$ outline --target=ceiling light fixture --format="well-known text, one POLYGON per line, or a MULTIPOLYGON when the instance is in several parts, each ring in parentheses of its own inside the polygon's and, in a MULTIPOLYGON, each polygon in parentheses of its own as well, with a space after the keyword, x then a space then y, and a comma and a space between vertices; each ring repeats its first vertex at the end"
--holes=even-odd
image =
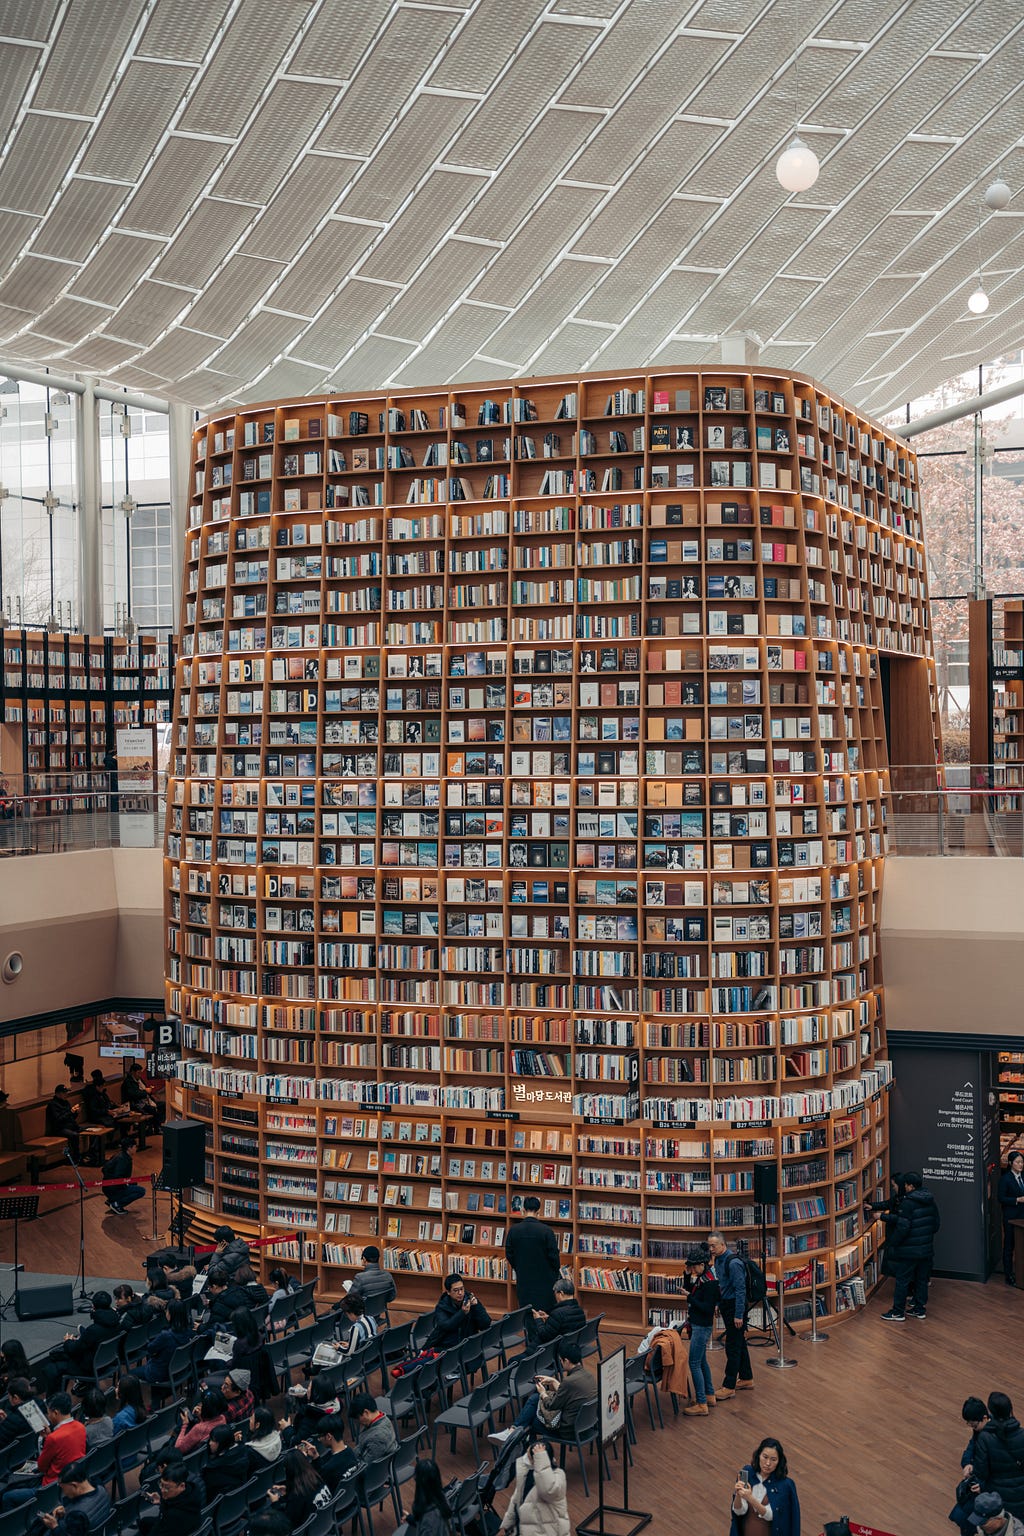
POLYGON ((984 193, 984 202, 988 208, 997 211, 1004 209, 1008 206, 1012 196, 1011 189, 1004 179, 1000 176, 987 187, 984 193))
POLYGON ((818 178, 820 168, 818 158, 805 142, 797 135, 776 162, 776 176, 781 186, 789 192, 798 192, 807 190, 815 184, 818 178))
POLYGON ((984 288, 983 273, 981 224, 982 220, 981 209, 979 204, 978 213, 977 241, 978 280, 976 289, 969 295, 967 302, 968 310, 975 315, 983 314, 989 309, 990 299, 984 288))

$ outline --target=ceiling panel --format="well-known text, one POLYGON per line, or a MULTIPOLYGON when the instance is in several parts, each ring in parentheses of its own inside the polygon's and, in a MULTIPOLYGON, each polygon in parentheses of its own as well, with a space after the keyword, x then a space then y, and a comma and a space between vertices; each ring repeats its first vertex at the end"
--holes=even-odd
POLYGON ((348 184, 364 162, 358 159, 345 160, 340 158, 309 154, 300 159, 284 184, 262 213, 258 214, 241 247, 243 253, 285 261, 291 260, 323 218, 335 208, 348 184))
POLYGON ((189 327, 226 339, 256 306, 284 268, 282 264, 237 254, 229 259, 213 279, 206 284, 201 295, 184 318, 184 323, 189 327))
POLYGON ((67 174, 71 162, 85 137, 88 125, 84 121, 28 113, 17 128, 13 143, 0 162, 0 208, 18 212, 45 213, 54 194, 67 174))
POLYGON ((678 110, 680 105, 680 81, 697 79, 713 65, 728 45, 723 40, 686 37, 676 39, 619 105, 572 169, 576 179, 609 185, 615 185, 643 150, 678 110))
POLYGON ((370 335, 330 378, 329 385, 339 393, 380 388, 393 377, 396 371, 409 356, 412 349, 410 343, 397 341, 382 336, 370 335))
POLYGON ((367 155, 373 152, 379 140, 396 115, 397 108, 423 78, 454 28, 458 16, 450 12, 399 8, 374 44, 373 50, 358 71, 317 140, 317 148, 346 154, 367 155))
POLYGON ((308 0, 246 0, 229 23, 178 126, 184 131, 237 136, 281 62, 309 10, 308 0))
POLYGON ((577 367, 596 353, 605 365, 717 356, 719 332, 734 326, 761 336, 773 358, 831 378, 875 407, 926 388, 998 335, 1002 350, 1024 345, 1024 302, 1019 291, 1024 155, 1019 149, 1024 15, 1006 0, 805 0, 522 0, 155 0, 104 9, 88 0, 7 0, 0 18, 0 109, 15 126, 0 155, 0 325, 15 356, 117 372, 207 405, 279 388, 318 388, 329 374, 339 388, 577 367), (983 220, 980 259, 996 299, 984 322, 964 318, 965 297, 977 279, 979 187, 1002 169, 1016 196, 1007 214, 983 220), (824 164, 815 188, 789 199, 777 187, 772 163, 798 117, 824 164))
POLYGON ((121 0, 118 4, 70 4, 65 9, 33 100, 35 109, 93 115, 99 108, 107 89, 115 74, 124 49, 146 7, 145 0, 121 0))
MULTIPOLYGON (((4 42, 0 47, 0 144, 4 140, 19 109, 23 95, 41 56, 41 50, 4 42)), ((6 22, 2 28, 6 32, 8 28, 6 22)))
POLYGON ((461 232, 485 239, 506 240, 528 218, 532 218, 547 189, 563 174, 579 148, 603 121, 597 114, 554 108, 547 112, 510 157, 471 211, 461 227, 461 232))
POLYGON ((235 392, 242 401, 271 398, 286 398, 316 391, 323 387, 324 370, 299 363, 289 359, 281 359, 259 380, 254 388, 247 388, 235 392))
POLYGON ((254 216, 252 207, 205 197, 196 206, 152 274, 157 279, 196 288, 204 284, 239 238, 254 216))
POLYGON ((233 152, 218 177, 214 187, 215 195, 253 202, 267 202, 337 94, 337 87, 287 80, 275 84, 248 129, 244 138, 233 152))
POLYGON ((436 381, 444 382, 456 377, 462 377, 477 352, 485 349, 489 337, 503 317, 502 312, 470 303, 458 305, 438 329, 424 348, 413 356, 394 376, 395 383, 403 387, 436 381))
POLYGON ((81 269, 70 290, 76 297, 86 298, 115 306, 124 294, 142 275, 164 248, 164 241, 114 232, 110 235, 81 269))
POLYGON ((228 9, 227 0, 161 0, 152 9, 137 50, 143 56, 164 57, 196 63, 202 60, 210 47, 228 9))
POLYGON ((191 67, 147 62, 132 62, 121 79, 97 129, 91 138, 80 168, 86 173, 129 181, 136 180, 180 105, 182 97, 195 75, 191 67))
POLYGON ((437 321, 467 290, 494 254, 493 247, 463 240, 453 239, 444 243, 430 259, 423 271, 411 282, 389 311, 381 328, 393 335, 421 342, 437 321))
POLYGON ((464 26, 439 63, 431 82, 435 87, 484 94, 507 65, 545 8, 545 0, 520 0, 512 7, 504 0, 477 0, 471 26, 464 26))
POLYGON ((548 337, 561 319, 574 310, 605 271, 601 264, 568 258, 561 261, 532 291, 527 302, 520 306, 497 330, 488 345, 488 350, 501 359, 523 365, 548 337))
POLYGON ((400 290, 396 285, 365 281, 354 277, 346 282, 337 295, 295 343, 291 352, 300 360, 321 365, 328 370, 334 370, 341 358, 373 324, 400 290))
POLYGON ((63 298, 51 307, 40 319, 34 329, 37 334, 47 336, 69 345, 80 342, 85 336, 102 325, 109 317, 110 312, 108 308, 70 298, 63 298))
POLYGON ((195 295, 190 290, 145 279, 135 288, 131 295, 109 320, 105 329, 111 335, 136 342, 140 347, 152 344, 195 295))
POLYGON ((303 27, 302 38, 291 62, 290 69, 296 75, 326 78, 339 81, 348 79, 354 72, 361 56, 391 8, 393 0, 361 0, 357 6, 349 0, 326 0, 310 23, 303 27))
POLYGON ((598 29, 582 26, 556 25, 550 23, 540 27, 528 41, 499 81, 489 92, 484 102, 467 124, 447 157, 454 163, 496 169, 553 96, 557 94, 568 72, 600 34, 598 29))
POLYGON ((268 360, 276 357, 296 335, 296 321, 294 316, 263 310, 251 319, 241 331, 213 356, 212 368, 243 378, 253 377, 266 365, 268 360))
POLYGON ((126 227, 153 233, 171 234, 194 206, 228 149, 227 145, 188 138, 172 136, 160 150, 150 171, 126 209, 122 222, 126 227))
POLYGON ((361 174, 345 195, 341 210, 349 217, 390 220, 422 178, 442 155, 445 145, 475 104, 470 100, 426 93, 418 96, 378 149, 361 174))
MULTIPOLYGON (((687 183, 690 167, 715 143, 721 132, 717 126, 684 121, 671 123, 666 132, 631 171, 628 177, 613 194, 574 247, 578 253, 618 257, 636 237, 636 232, 670 196, 687 183)), ((691 204, 692 233, 696 233, 697 223, 713 211, 705 205, 691 204)))
POLYGON ((454 225, 463 211, 486 183, 486 177, 436 169, 407 204, 400 215, 361 266, 361 274, 401 283, 409 280, 422 262, 428 237, 424 232, 433 229, 439 236, 454 225))
POLYGON ((310 318, 317 313, 338 287, 342 279, 379 231, 375 226, 331 218, 305 250, 293 263, 273 295, 273 306, 310 318))
POLYGON ((563 99, 573 104, 609 108, 615 104, 692 8, 692 0, 632 0, 631 4, 623 8, 614 24, 605 31, 599 44, 563 94, 563 99))
POLYGON ((474 291, 474 298, 510 307, 518 304, 550 263, 572 242, 574 233, 597 205, 603 195, 601 189, 558 184, 538 208, 528 222, 497 256, 474 291))
POLYGON ((33 252, 80 262, 86 262, 130 190, 122 185, 75 177, 64 188, 53 209, 45 220, 33 245, 33 252))
POLYGON ((38 312, 45 309, 79 269, 64 263, 29 254, 20 260, 6 279, 0 283, 0 304, 17 308, 31 308, 38 312))

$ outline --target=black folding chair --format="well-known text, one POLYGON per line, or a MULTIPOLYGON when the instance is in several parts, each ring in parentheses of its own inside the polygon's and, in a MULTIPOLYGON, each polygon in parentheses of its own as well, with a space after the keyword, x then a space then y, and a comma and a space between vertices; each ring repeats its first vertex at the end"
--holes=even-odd
POLYGON ((402 1521, 402 1505, 399 1490, 414 1477, 416 1463, 419 1457, 421 1443, 427 1431, 425 1426, 419 1428, 412 1434, 401 1440, 392 1456, 391 1474, 392 1494, 396 1521, 402 1521))
POLYGON ((391 1495, 391 1469, 394 1452, 368 1462, 357 1477, 357 1491, 360 1513, 360 1525, 370 1536, 374 1536, 373 1516, 372 1511, 374 1507, 382 1509, 385 1502, 391 1495))
MULTIPOLYGON (((598 1454, 604 1458, 604 1450, 599 1439, 598 1416, 598 1403, 595 1401, 581 1405, 572 1429, 562 1434, 550 1437, 551 1444, 559 1447, 559 1465, 564 1469, 567 1449, 576 1447, 579 1457, 585 1495, 589 1496, 589 1487, 583 1450, 587 1446, 596 1446, 598 1454)), ((604 1463, 604 1476, 609 1476, 606 1457, 604 1463)))
POLYGON ((478 1441, 479 1432, 486 1424, 493 1433, 493 1420, 490 1400, 491 1390, 489 1383, 485 1382, 464 1395, 459 1401, 436 1416, 433 1423, 432 1438, 432 1455, 436 1456, 437 1439, 439 1430, 444 1429, 449 1433, 451 1454, 455 1454, 457 1430, 462 1427, 472 1432, 472 1446, 477 1468, 481 1465, 478 1441))
MULTIPOLYGON (((71 1368, 63 1372, 63 1383, 75 1382, 83 1384, 83 1387, 102 1387, 105 1381, 112 1389, 122 1369, 121 1350, 121 1336, 102 1341, 95 1352, 91 1369, 87 1371, 71 1368)), ((81 1396, 81 1392, 74 1395, 81 1396)))

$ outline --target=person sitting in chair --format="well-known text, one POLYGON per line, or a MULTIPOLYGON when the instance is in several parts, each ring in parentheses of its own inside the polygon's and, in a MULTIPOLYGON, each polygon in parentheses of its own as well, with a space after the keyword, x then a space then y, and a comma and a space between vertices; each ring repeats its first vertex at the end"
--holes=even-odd
POLYGON ((434 1310, 433 1325, 428 1341, 428 1347, 442 1351, 453 1347, 466 1339, 490 1326, 491 1318, 483 1306, 472 1293, 467 1292, 466 1282, 461 1274, 454 1273, 447 1276, 444 1282, 444 1291, 434 1310))
POLYGON ((78 1107, 71 1103, 67 1086, 60 1084, 55 1087, 51 1100, 46 1104, 45 1117, 45 1131, 47 1136, 65 1138, 73 1158, 77 1163, 80 1148, 79 1135, 79 1128, 77 1120, 78 1107))

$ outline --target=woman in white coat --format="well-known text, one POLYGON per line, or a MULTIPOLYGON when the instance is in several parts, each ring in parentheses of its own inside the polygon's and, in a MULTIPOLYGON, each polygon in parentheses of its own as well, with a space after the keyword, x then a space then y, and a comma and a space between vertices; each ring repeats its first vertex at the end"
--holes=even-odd
POLYGON ((516 1479, 513 1494, 500 1526, 500 1532, 514 1532, 518 1536, 570 1536, 571 1529, 566 1494, 566 1477, 564 1471, 553 1464, 549 1447, 543 1440, 536 1440, 516 1462, 516 1479))

